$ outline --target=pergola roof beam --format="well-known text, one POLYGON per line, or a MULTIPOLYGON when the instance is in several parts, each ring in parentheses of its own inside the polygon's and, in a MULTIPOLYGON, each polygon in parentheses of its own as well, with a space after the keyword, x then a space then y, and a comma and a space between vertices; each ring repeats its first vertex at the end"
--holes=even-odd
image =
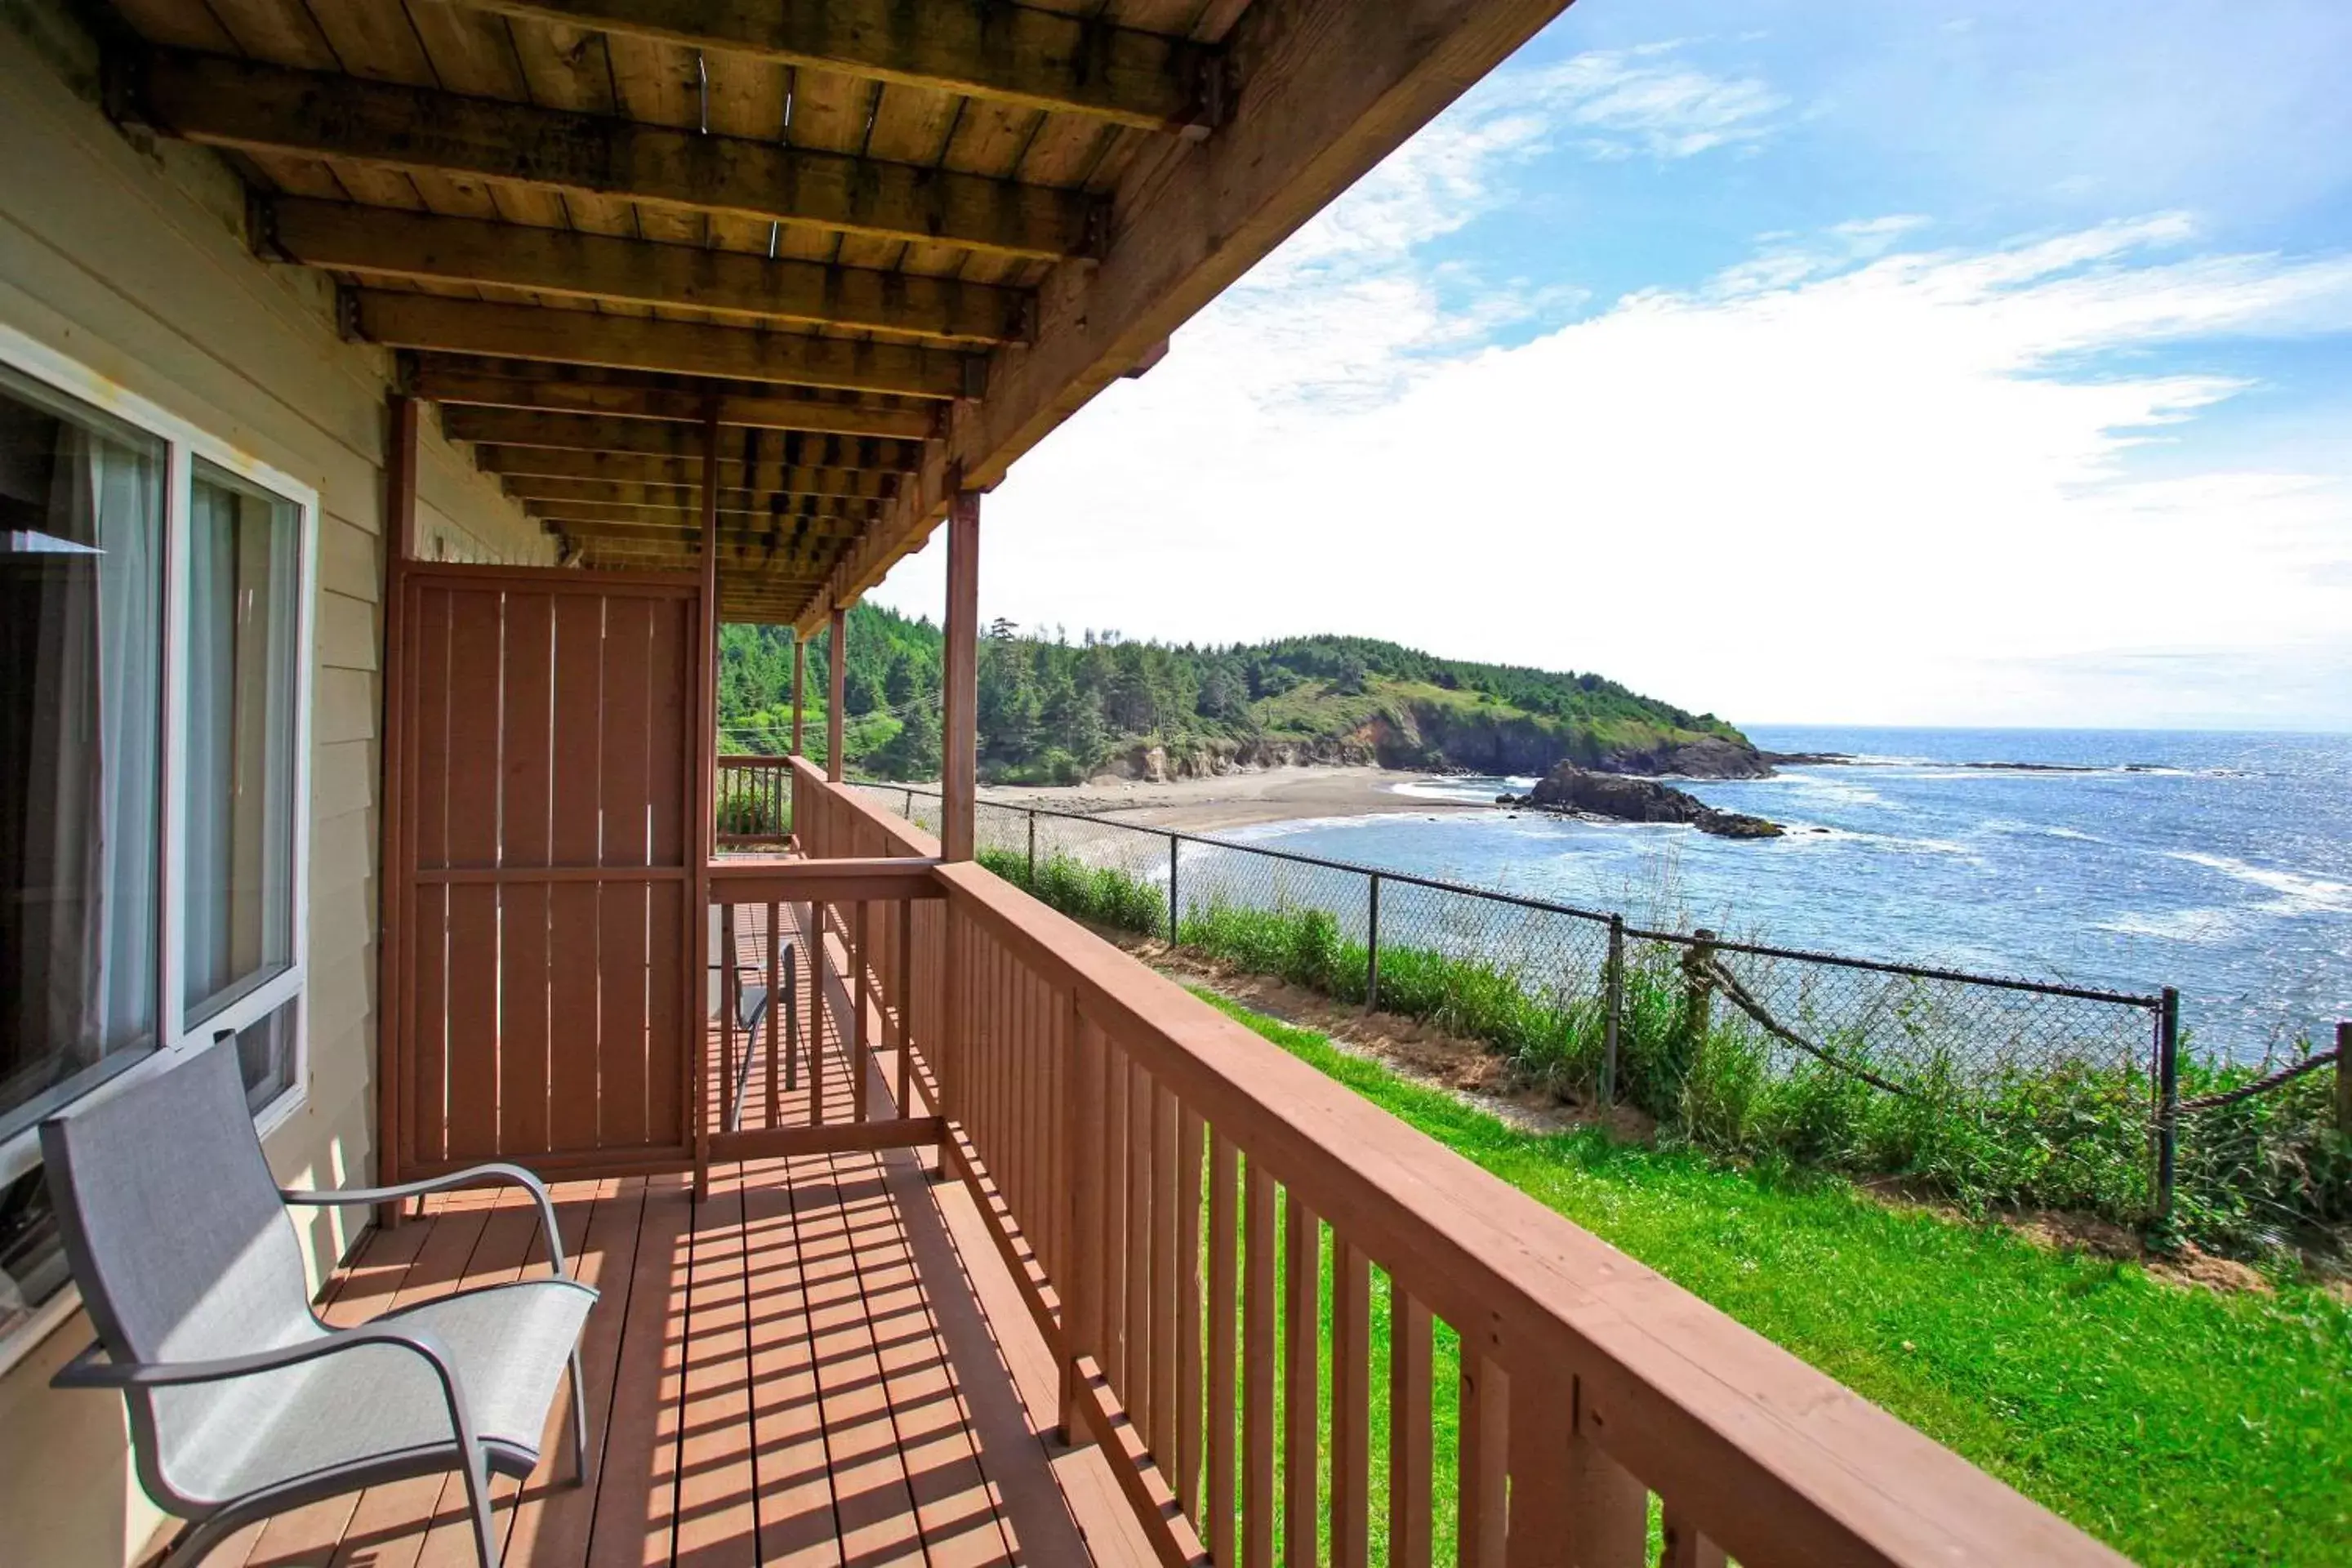
MULTIPOLYGON (((529 447, 481 447, 476 452, 478 468, 504 478, 511 493, 522 493, 517 487, 569 485, 589 487, 698 490, 701 467, 699 458, 529 447)), ((722 487, 801 494, 845 494, 887 497, 901 481, 901 474, 891 470, 794 465, 776 457, 748 462, 721 458, 718 473, 722 487)))
POLYGON ((955 279, 764 258, 743 253, 302 198, 280 197, 268 208, 268 240, 278 251, 303 264, 373 277, 511 288, 551 295, 861 330, 883 331, 983 346, 1022 338, 1029 300, 1026 292, 955 279))
POLYGON ((479 8, 581 28, 624 34, 1046 110, 1085 114, 1147 130, 1171 130, 1204 123, 1216 100, 1208 73, 1217 68, 1215 51, 1182 40, 1020 5, 957 0, 465 0, 479 8))
POLYGON ((243 150, 346 159, 380 168, 483 178, 903 240, 944 242, 1009 256, 1051 259, 1086 253, 1095 202, 1081 191, 1041 186, 391 83, 177 50, 153 49, 143 54, 130 108, 159 129, 201 143, 243 150))
POLYGON ((967 356, 944 351, 808 335, 468 300, 376 289, 360 289, 354 295, 355 325, 365 337, 387 346, 587 364, 943 399, 963 396, 968 385, 967 356))
MULTIPOLYGON (((700 459, 702 447, 700 430, 688 426, 652 421, 457 405, 442 410, 442 430, 450 437, 480 444, 700 459)), ((721 462, 779 458, 807 466, 901 471, 913 469, 922 460, 920 442, 847 436, 805 437, 797 432, 740 430, 722 439, 721 462)))
POLYGON ((878 436, 920 440, 936 433, 937 405, 877 406, 870 404, 732 392, 715 393, 614 382, 518 375, 475 368, 463 359, 420 356, 405 384, 413 395, 444 404, 698 424, 708 412, 716 412, 721 426, 878 436))

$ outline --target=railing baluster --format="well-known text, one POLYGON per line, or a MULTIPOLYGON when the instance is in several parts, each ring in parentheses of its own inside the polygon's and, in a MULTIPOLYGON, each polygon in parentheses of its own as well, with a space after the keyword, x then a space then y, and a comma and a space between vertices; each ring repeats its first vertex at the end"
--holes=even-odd
POLYGON ((1242 1349, 1244 1379, 1243 1497, 1244 1568, 1272 1568, 1274 1552, 1276 1370, 1276 1185, 1258 1153, 1251 1152, 1246 1168, 1246 1226, 1242 1349))
POLYGON ((764 1090, 767 1128, 773 1129, 781 1126, 778 1079, 785 1054, 792 1048, 792 1042, 780 1034, 782 1024, 795 1009, 782 991, 781 905, 772 902, 765 907, 765 951, 766 1004, 762 1024, 767 1053, 764 1090))
POLYGON ((1334 1231, 1332 1333, 1331 1563, 1338 1568, 1367 1568, 1370 1555, 1370 1264, 1365 1253, 1334 1231))
POLYGON ((861 1123, 869 1120, 869 1100, 866 1016, 869 1000, 868 967, 872 957, 869 904, 862 900, 852 906, 851 928, 854 934, 852 959, 852 1033, 849 1052, 854 1121, 861 1123))
POLYGON ((1125 1054, 1106 1042, 1102 1113, 1103 1142, 1100 1256, 1102 1275, 1100 1352, 1103 1372, 1114 1394, 1123 1397, 1129 1385, 1129 1319, 1125 1286, 1129 1264, 1128 1230, 1129 1100, 1131 1074, 1125 1054))
POLYGON ((1659 1568, 1727 1568, 1727 1555, 1723 1549, 1706 1539, 1686 1514, 1670 1501, 1664 1510, 1664 1545, 1659 1568))
POLYGON ((1155 1084, 1152 1111, 1152 1261, 1151 1335, 1153 1349, 1150 1441, 1154 1459, 1173 1490, 1183 1491, 1176 1485, 1181 1465, 1176 1436, 1178 1426, 1178 1272, 1191 1262, 1179 1258, 1175 1194, 1179 1110, 1175 1098, 1163 1084, 1155 1084))
POLYGON ((1591 1415, 1580 1387, 1575 1400, 1576 1430, 1568 1444, 1568 1463, 1551 1486, 1562 1499, 1562 1510, 1573 1522, 1571 1562, 1573 1568, 1644 1568, 1648 1549, 1648 1489, 1636 1479, 1601 1449, 1589 1431, 1591 1415))
POLYGON ((1396 1280, 1391 1279, 1391 1395, 1390 1399, 1389 1568, 1431 1568, 1433 1534, 1431 1512, 1433 1454, 1432 1409, 1433 1329, 1430 1310, 1396 1280))
POLYGON ((1286 1564, 1315 1564, 1318 1541, 1318 1456, 1320 1446, 1318 1358, 1321 1222, 1293 1186, 1286 1188, 1285 1224, 1284 1379, 1285 1383, 1283 1504, 1286 1564))
POLYGON ((1153 1083, 1140 1064, 1129 1059, 1128 1148, 1129 1161, 1126 1319, 1127 1346, 1127 1376, 1118 1390, 1143 1441, 1149 1446, 1153 1427, 1153 1346, 1150 1340, 1152 1275, 1151 1167, 1153 1083))
POLYGON ((1204 1535, 1213 1561, 1223 1565, 1234 1563, 1235 1502, 1234 1439, 1237 1417, 1235 1332, 1238 1300, 1237 1240, 1238 1151, 1227 1138, 1213 1130, 1210 1138, 1210 1186, 1208 1232, 1208 1334, 1206 1438, 1207 1483, 1204 1535))
POLYGON ((1499 1365, 1479 1355, 1467 1342, 1463 1345, 1458 1428, 1457 1539, 1460 1568, 1504 1568, 1507 1542, 1509 1390, 1507 1378, 1499 1365))
POLYGON ((1180 1110, 1176 1162, 1175 1223, 1176 1317, 1178 1365, 1176 1383, 1177 1432, 1176 1436, 1177 1494, 1186 1513, 1197 1521, 1201 1516, 1201 1476, 1202 1451, 1202 1352, 1201 1220, 1204 1127, 1200 1116, 1187 1106, 1180 1110))

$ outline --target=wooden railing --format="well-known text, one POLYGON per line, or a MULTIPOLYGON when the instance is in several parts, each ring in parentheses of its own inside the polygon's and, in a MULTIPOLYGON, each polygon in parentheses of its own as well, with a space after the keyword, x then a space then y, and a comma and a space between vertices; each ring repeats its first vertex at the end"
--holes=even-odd
POLYGON ((790 758, 752 755, 720 755, 717 760, 716 839, 721 847, 782 847, 790 837, 792 796, 790 758))
MULTIPOLYGON (((929 865, 940 899, 914 907, 901 988, 884 1004, 907 1018, 916 1090, 939 1107, 946 1162, 974 1190, 1040 1327, 1063 1363, 1067 1423, 1100 1444, 1163 1563, 1392 1564, 1420 1568, 1444 1554, 1470 1568, 1567 1564, 1630 1568, 1651 1561, 1654 1497, 1662 1505, 1664 1563, 2090 1564, 2122 1561, 2042 1509, 1565 1219, 1382 1111, 975 864, 929 865)), ((801 764, 794 768, 795 824, 810 856, 930 858, 934 843, 801 764)))

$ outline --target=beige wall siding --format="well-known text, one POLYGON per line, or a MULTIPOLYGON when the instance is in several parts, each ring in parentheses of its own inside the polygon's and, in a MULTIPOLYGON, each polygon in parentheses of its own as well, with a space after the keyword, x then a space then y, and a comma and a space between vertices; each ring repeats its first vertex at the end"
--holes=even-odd
MULTIPOLYGON (((338 335, 331 288, 319 277, 256 261, 242 241, 243 190, 213 155, 171 143, 134 144, 95 109, 95 57, 84 37, 34 0, 10 0, 0 18, 0 100, 7 128, 0 168, 0 321, 320 491, 314 688, 307 1103, 269 1139, 271 1163, 289 1184, 356 1184, 371 1175, 383 463, 388 355, 338 335)), ((131 1560, 160 1523, 131 1475, 119 1400, 45 1387, 54 1369, 88 1342, 88 1324, 75 1317, 0 1380, 0 1555, 16 1562, 110 1566, 131 1560)), ((428 411, 419 465, 419 553, 430 559, 553 564, 554 544, 439 434, 428 411)), ((339 1255, 358 1215, 320 1215, 309 1231, 314 1268, 339 1255)))

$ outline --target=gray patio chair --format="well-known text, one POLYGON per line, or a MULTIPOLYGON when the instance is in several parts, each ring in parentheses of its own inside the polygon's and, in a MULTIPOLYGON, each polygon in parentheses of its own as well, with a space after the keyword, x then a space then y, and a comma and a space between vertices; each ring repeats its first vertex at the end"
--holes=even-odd
POLYGON ((496 1568, 488 1472, 525 1478, 536 1468, 543 1428, 568 1367, 576 1483, 585 1479, 586 1424, 577 1342, 596 1292, 566 1278, 552 1206, 543 1184, 520 1168, 496 1164, 395 1187, 314 1193, 281 1192, 269 1173, 248 1112, 234 1043, 222 1042, 166 1070, 96 1096, 41 1125, 47 1181, 71 1270, 100 1337, 55 1377, 57 1386, 117 1389, 126 1396, 140 1480, 159 1507, 187 1521, 170 1558, 189 1564, 249 1521, 375 1483, 455 1469, 464 1474, 482 1568, 496 1568), (388 1313, 357 1328, 331 1329, 313 1313, 289 1204, 371 1205, 491 1179, 524 1184, 536 1201, 554 1277, 478 1289, 388 1313))

